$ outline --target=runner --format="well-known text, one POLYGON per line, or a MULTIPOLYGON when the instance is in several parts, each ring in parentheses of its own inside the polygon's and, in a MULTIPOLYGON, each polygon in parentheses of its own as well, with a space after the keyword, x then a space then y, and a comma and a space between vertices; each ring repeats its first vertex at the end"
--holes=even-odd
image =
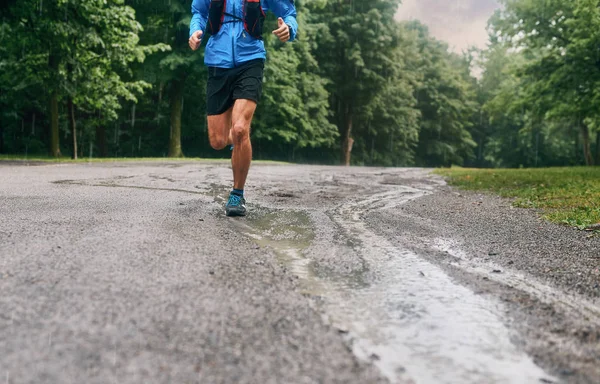
POLYGON ((226 216, 245 216, 246 212, 244 188, 252 157, 252 149, 250 139, 250 129, 253 116, 261 95, 264 65, 266 54, 262 37, 263 24, 266 10, 271 10, 278 18, 278 28, 272 32, 281 42, 294 41, 297 31, 296 11, 292 0, 193 0, 189 45, 192 50, 198 49, 204 36, 210 33, 205 52, 205 63, 208 67, 207 99, 208 130, 210 145, 217 150, 221 150, 229 144, 233 146, 232 163, 234 184, 226 208, 226 216))

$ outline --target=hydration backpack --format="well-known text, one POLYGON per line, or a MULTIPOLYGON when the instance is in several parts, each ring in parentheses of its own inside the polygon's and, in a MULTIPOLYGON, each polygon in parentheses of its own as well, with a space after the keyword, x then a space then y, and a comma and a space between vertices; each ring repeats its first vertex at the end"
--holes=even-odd
POLYGON ((244 22, 244 28, 249 35, 257 39, 262 39, 262 31, 265 18, 265 14, 262 8, 260 0, 243 0, 243 18, 230 14, 226 12, 226 6, 227 0, 211 0, 209 10, 209 15, 206 28, 206 32, 212 35, 216 35, 219 31, 222 25, 226 23, 240 22, 244 22), (226 15, 231 17, 233 20, 227 21, 223 21, 226 15))

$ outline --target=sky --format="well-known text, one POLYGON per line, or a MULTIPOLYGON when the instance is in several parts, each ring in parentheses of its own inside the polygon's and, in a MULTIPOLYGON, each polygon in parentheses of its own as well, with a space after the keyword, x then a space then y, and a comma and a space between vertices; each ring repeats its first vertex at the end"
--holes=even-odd
POLYGON ((496 0, 403 0, 396 16, 397 20, 410 20, 415 19, 419 20, 428 26, 433 36, 448 43, 451 50, 459 53, 470 46, 485 47, 488 39, 486 29, 488 19, 499 6, 496 0))

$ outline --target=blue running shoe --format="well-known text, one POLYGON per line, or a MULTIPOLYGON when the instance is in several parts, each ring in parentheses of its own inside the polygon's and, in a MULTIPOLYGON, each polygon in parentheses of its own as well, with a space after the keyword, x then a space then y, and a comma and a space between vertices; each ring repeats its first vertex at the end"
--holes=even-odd
POLYGON ((245 200, 243 196, 238 195, 233 193, 230 193, 228 202, 226 206, 226 215, 231 217, 240 216, 246 216, 246 211, 245 200))

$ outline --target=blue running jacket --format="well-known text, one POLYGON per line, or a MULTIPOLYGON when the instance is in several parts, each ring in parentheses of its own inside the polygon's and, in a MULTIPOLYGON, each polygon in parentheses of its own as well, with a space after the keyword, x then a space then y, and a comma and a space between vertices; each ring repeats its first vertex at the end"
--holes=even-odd
MULTIPOLYGON (((256 59, 267 59, 263 41, 252 37, 245 31, 243 22, 227 22, 234 18, 226 15, 219 32, 208 40, 205 52, 205 64, 212 67, 231 68, 239 66, 241 63, 256 59)), ((290 28, 290 42, 295 39, 298 26, 296 18, 296 10, 292 0, 261 0, 261 5, 265 13, 270 9, 277 17, 281 17, 290 28)), ((192 17, 190 25, 190 37, 195 32, 201 30, 203 34, 202 39, 206 36, 205 30, 209 13, 210 0, 192 0, 192 17)), ((244 0, 226 0, 226 12, 243 19, 243 6, 244 0)), ((272 32, 265 29, 262 35, 272 32)))

